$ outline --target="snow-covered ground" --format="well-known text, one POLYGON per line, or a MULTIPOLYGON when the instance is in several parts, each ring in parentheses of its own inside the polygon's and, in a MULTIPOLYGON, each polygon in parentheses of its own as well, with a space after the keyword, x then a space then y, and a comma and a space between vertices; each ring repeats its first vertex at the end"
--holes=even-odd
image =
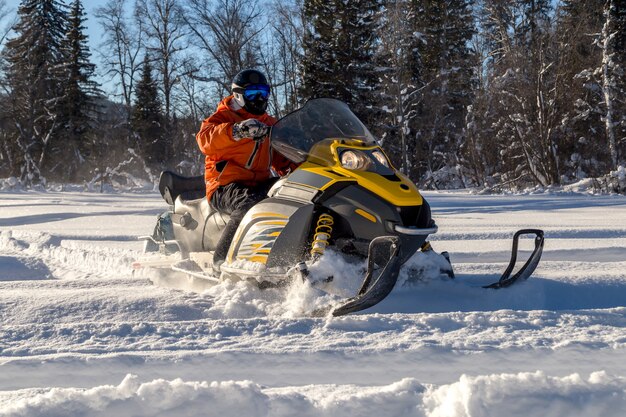
MULTIPOLYGON (((0 416, 451 416, 626 416, 626 197, 590 196, 575 193, 514 196, 481 196, 460 192, 426 193, 441 231, 431 239, 436 250, 449 250, 458 276, 454 281, 438 278, 405 284, 372 310, 341 318, 311 318, 298 314, 310 300, 303 285, 286 291, 260 290, 247 283, 227 283, 199 293, 152 285, 147 272, 132 273, 130 265, 142 248, 135 236, 148 234, 164 204, 157 194, 113 194, 37 192, 2 192, 0 200, 0 416), (495 280, 507 264, 513 231, 529 226, 546 230, 544 259, 530 280, 505 290, 484 290, 480 286, 495 280)), ((530 250, 532 239, 525 239, 524 248, 530 250)), ((333 264, 335 271, 350 273, 333 264)))

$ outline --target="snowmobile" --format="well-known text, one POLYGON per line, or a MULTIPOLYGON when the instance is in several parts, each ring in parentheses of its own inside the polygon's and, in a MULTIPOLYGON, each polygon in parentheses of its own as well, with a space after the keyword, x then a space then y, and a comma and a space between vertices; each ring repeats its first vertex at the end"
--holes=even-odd
MULTIPOLYGON (((367 267, 358 292, 338 305, 312 313, 338 316, 366 309, 380 302, 391 292, 397 280, 401 266, 418 251, 432 251, 427 237, 437 232, 438 228, 431 216, 430 207, 413 182, 393 167, 388 157, 362 122, 339 100, 323 98, 308 101, 304 106, 281 119, 271 128, 270 138, 273 148, 298 165, 296 169, 278 180, 269 191, 267 198, 250 209, 239 226, 219 274, 213 272, 212 253, 230 216, 212 208, 205 196, 205 184, 202 176, 187 178, 165 170, 160 177, 159 190, 170 208, 158 218, 153 234, 145 237, 145 251, 159 256, 136 261, 134 268, 151 267, 170 268, 216 284, 225 279, 253 279, 261 288, 285 284, 294 279, 310 280, 309 269, 329 248, 347 257, 367 259, 367 267)), ((502 277, 488 288, 502 288, 529 277, 539 262, 543 247, 543 231, 525 228, 514 234, 512 260, 502 277), (535 249, 517 274, 511 274, 516 262, 519 237, 525 234, 535 234, 535 249)), ((448 259, 446 275, 455 277, 447 255, 443 251, 441 255, 448 259)), ((322 282, 311 280, 311 284, 321 286, 332 280, 330 276, 322 282)))

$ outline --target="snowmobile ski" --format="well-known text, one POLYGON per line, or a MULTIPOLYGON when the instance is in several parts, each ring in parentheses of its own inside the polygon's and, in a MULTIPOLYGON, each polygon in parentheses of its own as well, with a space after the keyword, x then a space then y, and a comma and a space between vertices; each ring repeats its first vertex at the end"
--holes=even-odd
POLYGON ((544 244, 544 231, 537 229, 523 229, 516 232, 513 238, 513 244, 510 263, 498 281, 482 288, 498 289, 508 287, 520 280, 527 280, 536 268, 541 258, 544 244), (534 242, 535 246, 532 253, 526 262, 518 272, 511 276, 513 270, 517 261, 519 237, 527 234, 535 234, 535 238, 534 242))
POLYGON ((396 236, 381 236, 372 240, 369 246, 368 266, 366 274, 360 289, 357 295, 349 299, 339 307, 327 309, 320 309, 311 314, 315 316, 322 316, 327 314, 330 309, 332 316, 340 316, 366 309, 377 304, 385 298, 392 290, 396 283, 402 262, 399 256, 400 250, 400 239, 396 236), (377 260, 388 259, 385 265, 377 267, 377 260), (377 279, 373 280, 374 273, 378 273, 377 279))

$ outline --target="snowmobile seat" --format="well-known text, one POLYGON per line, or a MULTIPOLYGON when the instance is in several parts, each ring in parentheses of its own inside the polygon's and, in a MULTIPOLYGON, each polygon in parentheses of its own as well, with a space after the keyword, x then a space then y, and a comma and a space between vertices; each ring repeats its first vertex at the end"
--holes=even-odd
POLYGON ((205 196, 206 191, 205 186, 205 180, 203 175, 191 177, 185 177, 170 171, 163 171, 160 176, 159 183, 159 190, 163 198, 168 204, 173 205, 176 199, 180 194, 186 200, 192 200, 199 199, 205 196))

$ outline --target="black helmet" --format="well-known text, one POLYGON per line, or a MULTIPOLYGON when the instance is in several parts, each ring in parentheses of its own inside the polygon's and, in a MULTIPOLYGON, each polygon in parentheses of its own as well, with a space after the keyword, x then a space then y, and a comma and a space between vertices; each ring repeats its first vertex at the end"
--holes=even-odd
POLYGON ((232 93, 236 102, 247 111, 255 115, 259 115, 264 114, 267 108, 270 91, 270 87, 264 74, 259 71, 252 69, 247 69, 238 73, 235 77, 232 84, 232 93))

